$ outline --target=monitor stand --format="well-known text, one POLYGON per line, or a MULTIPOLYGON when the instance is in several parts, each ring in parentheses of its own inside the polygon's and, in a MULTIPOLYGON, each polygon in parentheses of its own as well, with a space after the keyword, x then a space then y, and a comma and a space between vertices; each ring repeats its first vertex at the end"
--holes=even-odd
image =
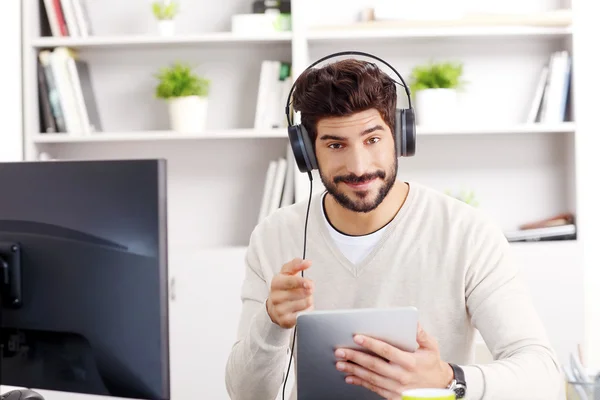
POLYGON ((16 389, 0 395, 0 400, 44 400, 44 398, 38 393, 32 390, 26 389, 16 389))

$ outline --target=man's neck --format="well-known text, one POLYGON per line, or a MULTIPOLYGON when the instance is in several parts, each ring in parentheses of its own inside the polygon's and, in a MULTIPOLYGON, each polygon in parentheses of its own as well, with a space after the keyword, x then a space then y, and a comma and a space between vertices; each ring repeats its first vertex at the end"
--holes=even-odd
POLYGON ((409 186, 404 182, 400 181, 396 181, 389 193, 377 208, 367 213, 361 213, 349 210, 343 207, 330 195, 326 195, 324 204, 327 217, 332 226, 342 233, 349 235, 364 235, 372 233, 380 229, 391 221, 401 208, 408 194, 409 186))

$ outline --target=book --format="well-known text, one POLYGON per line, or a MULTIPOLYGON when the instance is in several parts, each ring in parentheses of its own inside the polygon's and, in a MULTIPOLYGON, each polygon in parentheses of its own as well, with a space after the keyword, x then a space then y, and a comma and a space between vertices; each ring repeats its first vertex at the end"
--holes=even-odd
POLYGON ((575 224, 564 224, 566 225, 553 226, 538 228, 518 230, 507 232, 505 232, 505 236, 509 242, 523 242, 536 241, 559 240, 571 240, 576 239, 576 228, 575 224))
POLYGON ((275 129, 287 126, 287 121, 284 112, 288 94, 292 86, 291 67, 291 63, 274 60, 264 60, 261 64, 258 91, 256 100, 256 104, 254 126, 255 129, 275 129))
POLYGON ((548 124, 559 123, 566 121, 569 114, 568 109, 570 95, 572 68, 572 62, 570 54, 566 51, 556 51, 551 54, 547 63, 542 66, 526 120, 527 123, 544 123, 548 124))
POLYGON ((89 13, 84 0, 40 0, 41 4, 41 19, 42 25, 48 24, 49 31, 42 29, 43 32, 54 37, 86 37, 92 34, 89 13))
POLYGON ((94 92, 89 64, 85 61, 79 59, 77 53, 71 49, 64 47, 57 47, 52 50, 43 50, 39 52, 38 57, 43 76, 39 76, 38 83, 39 101, 43 108, 47 102, 54 120, 54 127, 48 119, 47 112, 42 108, 41 112, 43 119, 41 123, 41 133, 55 132, 76 135, 86 135, 103 130, 94 92))

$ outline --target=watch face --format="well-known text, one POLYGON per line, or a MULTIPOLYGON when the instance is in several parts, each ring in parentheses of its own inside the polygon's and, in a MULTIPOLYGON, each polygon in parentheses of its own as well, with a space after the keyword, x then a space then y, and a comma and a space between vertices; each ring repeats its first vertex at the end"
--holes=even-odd
POLYGON ((458 384, 455 388, 454 390, 456 394, 459 399, 464 397, 466 393, 465 387, 460 384, 458 384))

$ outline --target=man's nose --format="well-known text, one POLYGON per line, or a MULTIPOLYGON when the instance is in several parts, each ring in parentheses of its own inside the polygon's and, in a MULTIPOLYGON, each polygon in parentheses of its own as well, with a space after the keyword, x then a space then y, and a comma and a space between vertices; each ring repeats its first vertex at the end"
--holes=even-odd
POLYGON ((348 172, 353 174, 359 177, 363 175, 368 172, 370 161, 369 156, 367 152, 363 151, 359 148, 353 148, 347 153, 346 166, 348 172))

